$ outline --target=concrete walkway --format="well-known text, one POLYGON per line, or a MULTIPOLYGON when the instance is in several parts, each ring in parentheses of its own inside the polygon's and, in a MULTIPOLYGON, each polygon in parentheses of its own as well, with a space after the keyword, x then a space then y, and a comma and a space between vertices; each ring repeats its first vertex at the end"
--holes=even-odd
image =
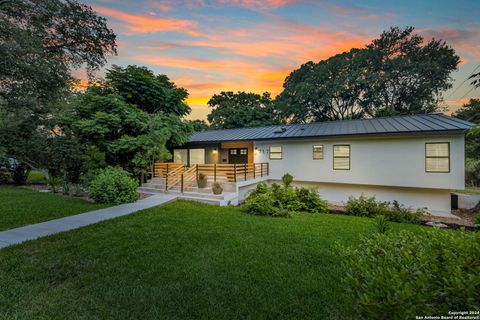
POLYGON ((124 204, 116 206, 75 215, 17 228, 0 232, 0 249, 14 244, 18 244, 23 242, 58 233, 75 229, 102 221, 126 215, 145 209, 161 205, 176 199, 177 195, 165 194, 157 194, 150 197, 131 203, 124 204))

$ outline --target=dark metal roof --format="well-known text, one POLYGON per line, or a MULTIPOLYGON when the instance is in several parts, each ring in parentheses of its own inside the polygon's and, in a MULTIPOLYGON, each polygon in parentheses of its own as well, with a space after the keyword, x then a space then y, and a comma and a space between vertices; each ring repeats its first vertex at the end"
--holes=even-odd
POLYGON ((190 142, 215 142, 230 141, 253 140, 288 139, 294 138, 323 137, 354 135, 387 134, 433 133, 450 132, 463 132, 470 128, 473 124, 466 121, 455 118, 442 114, 425 114, 423 115, 413 115, 386 117, 370 119, 348 120, 331 121, 306 124, 278 125, 263 127, 246 128, 215 130, 210 131, 198 132, 191 137, 190 142))

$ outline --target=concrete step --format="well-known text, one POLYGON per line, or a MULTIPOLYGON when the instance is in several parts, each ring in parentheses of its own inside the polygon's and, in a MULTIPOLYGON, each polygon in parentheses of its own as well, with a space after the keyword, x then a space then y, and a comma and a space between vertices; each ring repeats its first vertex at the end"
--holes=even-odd
POLYGON ((180 199, 194 201, 212 205, 220 206, 223 204, 223 200, 218 199, 214 199, 210 198, 202 197, 186 196, 182 194, 181 194, 177 197, 180 199))

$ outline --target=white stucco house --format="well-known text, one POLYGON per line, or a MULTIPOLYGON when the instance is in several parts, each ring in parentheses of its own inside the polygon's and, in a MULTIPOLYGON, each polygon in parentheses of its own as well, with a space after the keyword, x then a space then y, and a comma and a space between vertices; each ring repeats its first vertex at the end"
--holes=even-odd
POLYGON ((464 189, 464 134, 472 125, 468 122, 441 114, 429 114, 356 120, 334 121, 306 124, 282 125, 252 128, 217 130, 195 133, 188 144, 173 149, 173 164, 156 164, 155 175, 171 185, 159 187, 186 193, 194 187, 192 181, 201 173, 207 175, 209 180, 222 182, 232 194, 230 199, 241 202, 249 191, 260 181, 277 181, 286 173, 293 174, 296 184, 315 187, 323 198, 333 203, 346 202, 349 196, 372 195, 383 201, 398 201, 405 206, 415 208, 425 208, 433 214, 442 215, 450 214, 450 190, 464 189))

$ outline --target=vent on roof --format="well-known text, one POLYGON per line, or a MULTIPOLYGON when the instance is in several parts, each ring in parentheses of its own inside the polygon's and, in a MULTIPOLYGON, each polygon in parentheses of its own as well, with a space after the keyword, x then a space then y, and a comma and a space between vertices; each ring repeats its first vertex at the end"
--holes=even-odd
POLYGON ((274 134, 278 134, 285 133, 287 129, 283 127, 279 130, 274 131, 274 134))

